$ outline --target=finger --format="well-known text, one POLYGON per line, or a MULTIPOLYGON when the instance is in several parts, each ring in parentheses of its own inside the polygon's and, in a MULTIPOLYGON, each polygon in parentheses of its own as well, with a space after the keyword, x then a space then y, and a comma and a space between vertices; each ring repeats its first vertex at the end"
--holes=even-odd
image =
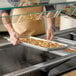
POLYGON ((10 37, 10 41, 14 46, 16 44, 14 39, 11 39, 10 37))
POLYGON ((54 32, 52 31, 50 36, 50 40, 53 40, 54 36, 54 32))
POLYGON ((48 40, 52 40, 54 36, 54 33, 52 32, 48 33, 47 34, 47 38, 48 40))
POLYGON ((10 42, 14 45, 17 45, 19 43, 18 39, 14 38, 10 38, 10 42))
POLYGON ((19 39, 17 39, 15 38, 14 44, 16 45, 20 43, 19 39))
POLYGON ((50 40, 53 40, 53 37, 55 36, 51 35, 50 38, 50 40))
POLYGON ((50 33, 49 34, 48 32, 46 37, 48 41, 50 38, 50 33))

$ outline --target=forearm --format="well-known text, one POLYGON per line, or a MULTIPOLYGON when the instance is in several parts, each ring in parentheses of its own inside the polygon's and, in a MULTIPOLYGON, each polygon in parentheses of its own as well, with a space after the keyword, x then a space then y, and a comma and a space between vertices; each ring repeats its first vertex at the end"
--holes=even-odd
POLYGON ((47 29, 52 29, 53 24, 54 22, 54 18, 48 18, 46 19, 47 21, 47 29))
POLYGON ((2 16, 2 20, 3 24, 8 31, 10 36, 10 42, 14 45, 18 44, 19 42, 19 34, 16 32, 15 31, 12 26, 11 21, 9 17, 7 17, 8 15, 8 13, 3 13, 2 16))
POLYGON ((47 20, 46 18, 47 22, 47 25, 48 29, 52 28, 52 27, 54 24, 55 19, 54 16, 55 13, 53 12, 48 12, 46 16, 47 16, 47 20))
POLYGON ((52 40, 54 36, 53 28, 52 27, 54 22, 54 18, 49 18, 51 17, 47 18, 47 28, 46 33, 46 37, 48 40, 52 40))
POLYGON ((9 34, 14 31, 13 27, 12 26, 10 18, 8 17, 8 13, 3 13, 2 16, 2 20, 3 24, 9 33, 9 34))

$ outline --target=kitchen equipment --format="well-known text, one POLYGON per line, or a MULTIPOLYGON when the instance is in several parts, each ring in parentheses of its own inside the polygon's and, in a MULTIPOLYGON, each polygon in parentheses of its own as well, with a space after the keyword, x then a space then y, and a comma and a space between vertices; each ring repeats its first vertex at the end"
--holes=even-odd
POLYGON ((45 71, 45 68, 50 67, 50 69, 51 69, 59 65, 60 64, 61 64, 70 59, 76 56, 76 54, 73 53, 69 54, 71 53, 67 53, 65 54, 64 50, 63 53, 64 55, 56 53, 52 51, 44 51, 41 49, 34 48, 29 46, 22 45, 22 43, 16 46, 14 46, 9 42, 4 42, 6 43, 1 43, 0 46, 0 55, 1 53, 0 58, 0 64, 1 66, 0 71, 2 70, 2 72, 0 72, 0 73, 4 73, 3 74, 3 76, 17 76, 25 74, 26 75, 31 72, 33 72, 38 70, 42 70, 44 69, 45 71))
MULTIPOLYGON (((21 71, 19 73, 11 75, 4 75, 7 76, 19 76, 17 74, 21 75, 25 72, 26 73, 27 73, 40 69, 42 66, 42 68, 48 66, 50 65, 50 59, 51 60, 56 58, 61 57, 61 56, 49 53, 49 55, 47 51, 46 54, 44 51, 38 50, 35 48, 31 48, 30 46, 30 49, 27 45, 26 47, 21 45, 14 46, 11 44, 6 44, 2 46, 0 43, 0 70, 1 68, 0 72, 2 69, 2 73, 1 71, 0 73, 7 74, 14 72, 16 72, 21 71), (26 71, 23 72, 24 69, 26 71), (48 65, 47 64, 48 62, 48 65)), ((63 59, 60 60, 61 62, 66 60, 68 59, 62 60, 63 59)), ((60 61, 56 62, 54 63, 60 63, 58 62, 60 61)), ((51 64, 52 66, 54 62, 51 64)))
POLYGON ((76 46, 76 28, 72 28, 72 29, 63 30, 58 32, 58 33, 55 34, 55 36, 54 40, 64 43, 65 43, 72 46, 72 45, 75 46, 76 46))
POLYGON ((70 34, 70 39, 76 41, 76 33, 72 32, 70 34))
MULTIPOLYGON (((67 44, 60 43, 55 41, 45 40, 45 39, 37 38, 37 37, 29 37, 27 40, 29 40, 29 41, 22 41, 22 44, 26 46, 30 46, 30 47, 37 48, 37 49, 41 49, 45 51, 51 51, 51 50, 59 50, 59 49, 64 49, 64 48, 67 48, 68 46, 67 44), (30 39, 33 39, 31 40, 32 43, 29 42, 30 41, 30 39), (48 47, 50 43, 50 47, 48 47), (35 42, 37 42, 36 44, 35 42), (46 44, 47 46, 45 46, 46 44), (33 41, 33 42, 32 41, 33 41), (29 42, 29 43, 28 43, 29 42), (45 42, 46 42, 46 43, 45 42), (57 45, 57 46, 56 45, 57 45)), ((22 40, 27 38, 24 38, 22 40)))
POLYGON ((55 37, 55 40, 63 43, 67 43, 65 44, 76 46, 76 41, 73 41, 65 38, 59 37, 55 37))
MULTIPOLYGON (((1 49, 4 48, 6 52, 6 49, 10 51, 9 52, 11 51, 9 50, 16 51, 17 50, 16 55, 17 54, 18 55, 17 53, 19 52, 23 52, 21 51, 23 50, 19 51, 21 47, 22 47, 22 48, 26 54, 25 57, 27 60, 27 61, 24 60, 24 61, 20 58, 21 62, 22 62, 24 63, 21 63, 21 67, 23 67, 17 70, 16 69, 10 72, 6 73, 4 73, 4 76, 17 76, 25 74, 27 75, 28 73, 38 70, 46 70, 47 67, 51 67, 49 68, 52 69, 60 65, 65 62, 74 57, 76 57, 76 54, 74 53, 67 52, 63 50, 62 49, 57 51, 58 50, 48 51, 44 50, 46 51, 42 51, 45 49, 35 48, 28 45, 24 45, 23 43, 18 44, 20 45, 15 46, 11 45, 11 43, 7 44, 3 44, 1 45, 0 43, 1 46, 0 47, 1 49), (25 65, 24 62, 26 62, 29 61, 28 62, 27 64, 29 64, 24 67, 23 65, 25 65), (11 48, 8 48, 9 47, 11 48), (12 49, 13 47, 13 50, 12 49)), ((12 56, 15 57, 17 56, 12 56)), ((76 67, 71 67, 74 68, 76 67)), ((22 58, 24 59, 24 57, 22 58)), ((21 53, 20 54, 21 56, 21 53)), ((67 69, 68 71, 68 68, 67 69)))
MULTIPOLYGON (((44 51, 48 51, 52 50, 50 51, 55 50, 64 49, 68 47, 68 45, 63 43, 60 43, 55 41, 45 40, 40 38, 29 36, 31 37, 26 37, 24 38, 29 38, 30 39, 31 38, 37 40, 45 41, 49 42, 56 43, 60 45, 63 45, 59 47, 59 46, 55 48, 48 48, 39 46, 25 42, 21 42, 20 44, 26 46, 32 47, 33 48, 40 49, 44 51)), ((10 41, 8 37, 3 37, 6 39, 9 41, 10 41)))

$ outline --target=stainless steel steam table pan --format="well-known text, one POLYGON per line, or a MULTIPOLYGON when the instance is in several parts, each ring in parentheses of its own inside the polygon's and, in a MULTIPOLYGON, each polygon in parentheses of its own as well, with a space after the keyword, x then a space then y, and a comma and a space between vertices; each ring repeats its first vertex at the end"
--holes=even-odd
POLYGON ((60 47, 50 48, 43 47, 36 45, 24 42, 21 42, 21 46, 22 45, 35 48, 38 49, 45 51, 50 51, 63 49, 67 48, 69 46, 67 44, 58 42, 56 41, 52 41, 39 38, 35 37, 31 37, 31 36, 28 38, 32 38, 36 40, 40 40, 50 42, 55 43, 59 43, 57 44, 64 45, 60 47))

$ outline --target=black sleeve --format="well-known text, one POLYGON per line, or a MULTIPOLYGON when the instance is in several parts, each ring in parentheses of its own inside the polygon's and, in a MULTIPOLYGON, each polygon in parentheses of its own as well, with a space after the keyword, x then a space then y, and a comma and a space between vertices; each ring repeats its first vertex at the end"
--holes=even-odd
POLYGON ((46 11, 52 10, 56 10, 55 9, 53 5, 45 5, 46 11))
POLYGON ((19 4, 19 0, 7 0, 11 5, 16 6, 19 4))
MULTIPOLYGON (((11 5, 16 6, 19 2, 19 0, 7 0, 11 5)), ((2 13, 6 12, 6 13, 10 14, 11 9, 7 9, 9 10, 2 10, 2 13)))
POLYGON ((6 13, 10 14, 11 9, 7 9, 9 10, 2 10, 1 13, 6 13))

